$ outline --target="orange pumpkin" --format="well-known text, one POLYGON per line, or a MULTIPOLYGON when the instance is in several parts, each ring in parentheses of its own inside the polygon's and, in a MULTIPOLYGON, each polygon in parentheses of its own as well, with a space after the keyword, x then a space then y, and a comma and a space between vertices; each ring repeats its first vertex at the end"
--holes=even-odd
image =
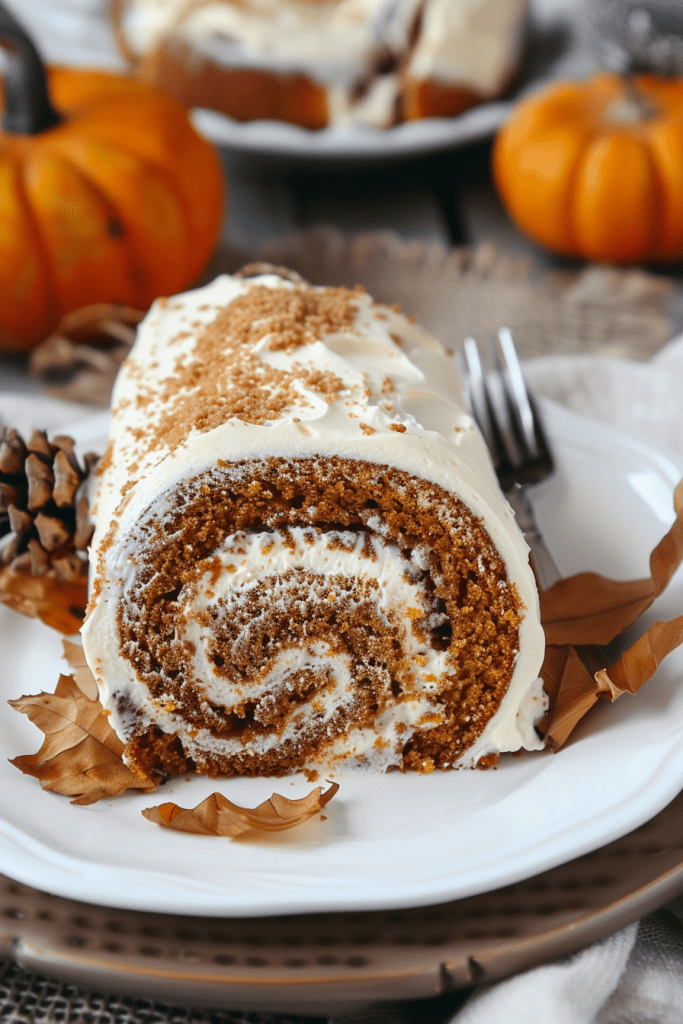
POLYGON ((193 129, 183 108, 148 85, 108 73, 53 67, 46 76, 33 46, 11 16, 0 6, 0 42, 9 39, 13 45, 4 84, 4 115, 0 137, 0 350, 23 351, 43 339, 66 312, 97 302, 118 302, 145 309, 157 295, 174 293, 191 284, 203 268, 216 243, 222 218, 223 184, 220 164, 212 146, 193 129))
POLYGON ((540 243, 560 253, 601 261, 620 263, 672 261, 683 257, 683 79, 668 80, 651 75, 636 76, 631 82, 616 74, 601 74, 586 82, 561 83, 520 102, 496 138, 493 154, 494 181, 509 212, 518 225, 540 243))

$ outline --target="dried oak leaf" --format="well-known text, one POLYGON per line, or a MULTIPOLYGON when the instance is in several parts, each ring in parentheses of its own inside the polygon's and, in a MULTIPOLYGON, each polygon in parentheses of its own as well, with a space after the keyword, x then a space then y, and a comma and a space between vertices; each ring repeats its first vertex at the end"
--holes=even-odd
POLYGON ((624 582, 611 580, 597 573, 587 572, 562 579, 540 594, 541 615, 547 644, 554 646, 569 644, 606 644, 636 620, 664 590, 683 559, 683 479, 674 492, 675 523, 653 550, 650 559, 650 578, 624 582))
MULTIPOLYGON (((44 789, 72 797, 72 804, 89 804, 131 789, 152 792, 157 788, 151 779, 127 767, 122 760, 124 745, 109 725, 107 714, 99 701, 96 681, 87 663, 81 646, 66 640, 63 644, 65 658, 73 671, 71 676, 61 675, 54 694, 43 693, 8 702, 14 709, 26 714, 45 734, 45 740, 37 754, 19 756, 10 762, 24 773, 36 777, 44 789)), ((283 831, 295 827, 322 810, 340 787, 333 783, 325 793, 319 787, 300 800, 292 800, 276 794, 254 809, 240 808, 218 793, 213 794, 195 808, 186 810, 169 803, 141 811, 150 820, 177 830, 210 835, 234 837, 248 833, 283 831)))
POLYGON ((634 694, 652 676, 663 659, 677 647, 683 644, 683 615, 672 620, 656 622, 631 646, 613 666, 596 673, 596 679, 601 693, 605 692, 613 700, 627 692, 634 694))
POLYGON ((21 771, 38 779, 43 789, 71 797, 74 804, 87 805, 105 797, 115 796, 129 789, 140 789, 151 793, 156 787, 152 780, 128 768, 122 761, 123 744, 111 727, 102 705, 80 686, 76 677, 61 675, 54 694, 42 693, 9 701, 10 706, 27 716, 46 735, 43 744, 35 754, 16 757, 10 762, 21 771))
POLYGON ((82 645, 74 643, 68 640, 63 640, 62 645, 65 660, 73 671, 72 675, 76 684, 83 694, 91 700, 99 702, 99 693, 95 677, 86 661, 82 645))
POLYGON ((546 636, 546 652, 541 672, 550 702, 549 711, 538 725, 548 747, 556 751, 564 744, 576 725, 600 697, 608 696, 613 702, 625 692, 634 694, 649 680, 662 660, 683 642, 683 616, 666 622, 656 622, 611 666, 606 665, 593 675, 585 668, 573 645, 607 644, 639 617, 664 590, 683 561, 683 480, 674 491, 675 522, 650 555, 650 579, 618 582, 594 573, 583 573, 560 581, 540 595, 541 616, 546 636))
POLYGON ((37 576, 27 571, 17 570, 12 565, 0 568, 0 602, 17 612, 28 617, 36 617, 49 626, 65 635, 75 635, 79 630, 83 621, 83 610, 87 603, 87 575, 71 580, 64 580, 52 575, 37 576))
POLYGON ((142 814, 150 821, 168 828, 191 833, 233 838, 250 833, 284 831, 303 823, 322 810, 340 788, 333 782, 325 792, 319 786, 302 799, 292 800, 276 793, 255 808, 247 809, 233 803, 219 793, 213 793, 194 808, 186 809, 170 802, 143 810, 142 814))
POLYGON ((545 690, 549 698, 549 712, 536 724, 547 746, 556 751, 567 739, 580 720, 598 700, 597 688, 593 677, 583 664, 572 646, 566 645, 559 647, 547 647, 541 671, 545 690))

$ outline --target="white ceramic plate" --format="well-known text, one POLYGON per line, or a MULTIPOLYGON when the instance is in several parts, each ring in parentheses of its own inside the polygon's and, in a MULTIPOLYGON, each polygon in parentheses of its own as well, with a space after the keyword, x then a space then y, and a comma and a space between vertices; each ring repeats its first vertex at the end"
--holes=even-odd
POLYGON ((329 128, 313 132, 295 125, 272 121, 238 122, 222 114, 206 109, 196 109, 192 116, 195 126, 213 142, 229 152, 254 158, 272 158, 297 162, 346 161, 359 163, 423 157, 481 141, 489 137, 502 125, 511 107, 511 102, 485 103, 453 118, 434 118, 402 124, 388 129, 356 126, 347 129, 329 128))
MULTIPOLYGON (((496 888, 565 862, 629 832, 662 809, 683 787, 683 651, 672 655, 638 696, 598 706, 560 754, 538 753, 504 757, 498 770, 412 775, 337 775, 342 789, 326 809, 327 817, 277 839, 248 844, 165 831, 142 818, 141 808, 168 800, 192 807, 216 788, 237 802, 254 806, 275 790, 296 798, 312 788, 302 778, 175 781, 153 795, 124 796, 87 807, 72 807, 66 798, 43 792, 37 782, 0 760, 0 871, 34 887, 91 903, 156 911, 244 916, 273 913, 394 908, 445 901, 496 888)), ((558 472, 540 488, 537 504, 541 524, 564 572, 592 568, 622 578, 647 575, 649 552, 673 520, 672 491, 682 472, 681 465, 638 441, 548 404, 548 427, 558 453, 558 472)), ((42 625, 1 608, 2 692, 5 699, 54 687, 60 667, 60 638, 42 625)), ((41 734, 22 716, 0 703, 0 743, 7 758, 38 749, 41 734)), ((680 614, 683 580, 681 572, 647 617, 647 622, 680 614)), ((98 433, 102 419, 83 420, 80 433, 98 433)))

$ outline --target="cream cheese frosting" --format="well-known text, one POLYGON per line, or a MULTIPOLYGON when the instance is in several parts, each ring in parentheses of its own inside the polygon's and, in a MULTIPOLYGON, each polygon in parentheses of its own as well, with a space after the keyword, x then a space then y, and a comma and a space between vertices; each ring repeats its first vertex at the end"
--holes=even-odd
POLYGON ((283 75, 303 74, 327 91, 330 124, 341 127, 359 123, 383 127, 392 123, 403 75, 416 80, 428 80, 467 89, 485 99, 497 95, 505 85, 519 57, 528 0, 239 0, 202 0, 129 0, 125 7, 120 28, 130 50, 142 57, 170 38, 181 40, 225 68, 253 68, 283 75))
POLYGON ((432 0, 422 8, 420 31, 409 57, 406 72, 408 77, 420 80, 428 79, 467 86, 485 97, 493 96, 499 91, 516 64, 521 43, 521 31, 526 11, 525 5, 504 0, 432 0))
MULTIPOLYGON (((190 755, 204 747, 228 754, 238 741, 188 729, 171 696, 150 696, 129 651, 122 651, 117 623, 120 607, 133 594, 143 556, 140 524, 153 516, 162 523, 182 482, 212 472, 217 464, 235 467, 258 460, 338 457, 397 469, 455 494, 483 524, 500 555, 523 608, 517 654, 510 684, 495 715, 459 764, 470 766, 489 753, 542 748, 532 726, 545 708, 538 674, 544 650, 536 587, 528 562, 528 549, 499 487, 482 438, 466 408, 461 382, 451 358, 434 338, 394 309, 376 303, 364 292, 345 293, 338 316, 334 289, 310 289, 320 303, 330 294, 332 314, 326 322, 310 315, 303 335, 291 340, 286 320, 251 318, 243 343, 251 394, 262 395, 262 407, 241 409, 219 364, 202 366, 198 339, 215 329, 227 306, 259 296, 296 296, 298 285, 271 273, 248 279, 223 275, 206 287, 154 304, 139 330, 138 339, 119 376, 114 392, 111 431, 94 510, 96 528, 91 548, 94 587, 83 634, 84 651, 115 729, 125 739, 131 731, 131 709, 167 733, 179 732, 190 755)), ((284 538, 270 532, 233 533, 216 552, 212 569, 188 584, 177 598, 183 637, 193 655, 193 672, 207 709, 259 700, 276 679, 282 687, 305 666, 318 671, 323 664, 330 680, 318 710, 323 717, 349 700, 349 663, 322 642, 278 654, 260 679, 228 694, 212 668, 212 638, 206 615, 219 619, 269 579, 277 581, 301 572, 332 601, 350 576, 360 581, 377 610, 398 632, 407 655, 421 667, 412 674, 410 698, 385 712, 372 731, 360 729, 334 741, 327 759, 345 758, 352 747, 356 758, 374 756, 373 767, 397 764, 398 739, 418 727, 430 713, 432 684, 448 675, 448 657, 430 648, 409 627, 411 616, 421 614, 425 596, 417 582, 429 559, 429 549, 417 543, 408 556, 383 538, 383 523, 369 519, 372 538, 343 533, 320 535, 305 526, 291 528, 284 538)), ((266 735, 255 743, 266 749, 272 738, 266 735)), ((296 714, 287 728, 297 732, 296 714)), ((277 583, 269 600, 277 601, 277 583)))

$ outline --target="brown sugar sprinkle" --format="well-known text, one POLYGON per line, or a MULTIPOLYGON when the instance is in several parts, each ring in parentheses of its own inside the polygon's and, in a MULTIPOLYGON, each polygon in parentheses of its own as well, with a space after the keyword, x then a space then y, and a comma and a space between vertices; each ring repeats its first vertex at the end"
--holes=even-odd
POLYGON ((361 430, 363 434, 369 436, 376 433, 376 429, 369 425, 364 423, 359 424, 361 430))
POLYGON ((94 471, 96 476, 101 476, 113 466, 113 457, 114 445, 112 440, 108 440, 105 450, 94 471))
POLYGON ((146 388, 139 391, 135 398, 135 405, 138 410, 143 409, 148 406, 154 399, 154 394, 152 390, 148 388, 146 388))
MULTIPOLYGON (((219 311, 215 319, 200 331, 191 354, 177 359, 172 376, 161 382, 157 400, 171 410, 173 415, 145 429, 150 446, 164 445, 174 449, 192 430, 209 431, 233 418, 252 424, 265 424, 278 418, 295 403, 302 403, 301 387, 314 391, 329 404, 337 400, 345 384, 337 375, 298 364, 290 370, 275 368, 263 362, 252 348, 260 339, 269 334, 268 350, 290 352, 332 333, 351 330, 355 324, 358 310, 354 292, 344 288, 309 289, 305 287, 274 288, 258 285, 234 299, 219 311)), ((138 405, 149 400, 146 394, 138 399, 138 405)))
POLYGON ((395 424, 393 423, 389 425, 391 430, 397 432, 402 433, 406 432, 406 427, 402 424, 395 424))
POLYGON ((136 380, 142 380, 144 376, 144 371, 142 365, 134 359, 129 358, 126 364, 127 374, 129 378, 136 380))
POLYGON ((181 331, 169 340, 167 344, 170 346, 186 339, 191 336, 191 332, 187 331, 181 331))
POLYGON ((307 386, 313 390, 317 391, 329 405, 337 401, 344 386, 343 382, 340 378, 333 374, 314 369, 307 369, 299 364, 294 364, 294 374, 301 379, 305 379, 307 386))
POLYGON ((320 339, 323 335, 351 328, 355 321, 357 306, 350 301, 355 293, 343 288, 328 288, 318 291, 296 287, 292 289, 257 286, 232 301, 224 312, 229 314, 231 332, 239 341, 249 344, 268 333, 273 335, 268 346, 272 351, 293 349, 320 339))

